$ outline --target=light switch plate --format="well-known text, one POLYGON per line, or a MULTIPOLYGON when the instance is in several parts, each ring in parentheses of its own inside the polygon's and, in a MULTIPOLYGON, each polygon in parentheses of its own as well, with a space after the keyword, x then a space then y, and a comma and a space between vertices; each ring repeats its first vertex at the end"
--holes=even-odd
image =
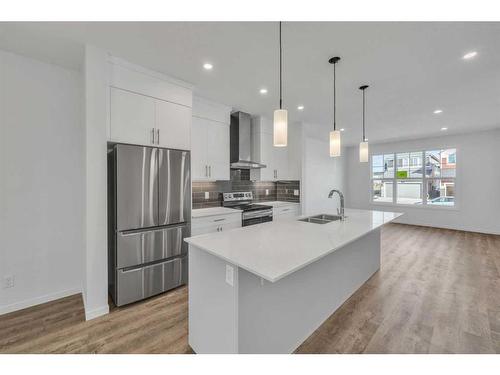
POLYGON ((226 283, 233 287, 234 284, 234 269, 232 266, 228 265, 226 265, 226 275, 225 279, 226 283))
POLYGON ((265 189, 265 194, 266 196, 269 195, 269 189, 265 189))
POLYGON ((209 192, 205 192, 205 199, 208 200, 209 198, 209 192))
POLYGON ((297 189, 295 189, 293 193, 295 197, 296 196, 299 196, 299 190, 297 189))

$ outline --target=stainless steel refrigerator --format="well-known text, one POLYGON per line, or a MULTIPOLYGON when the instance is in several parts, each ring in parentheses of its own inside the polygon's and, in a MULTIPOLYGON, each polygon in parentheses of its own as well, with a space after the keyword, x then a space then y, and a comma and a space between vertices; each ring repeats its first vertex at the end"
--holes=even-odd
POLYGON ((120 306, 152 296, 187 283, 187 245, 184 241, 184 237, 189 237, 191 225, 191 197, 190 152, 187 151, 119 144, 113 146, 108 153, 108 204, 109 226, 108 237, 109 291, 116 305, 120 306))

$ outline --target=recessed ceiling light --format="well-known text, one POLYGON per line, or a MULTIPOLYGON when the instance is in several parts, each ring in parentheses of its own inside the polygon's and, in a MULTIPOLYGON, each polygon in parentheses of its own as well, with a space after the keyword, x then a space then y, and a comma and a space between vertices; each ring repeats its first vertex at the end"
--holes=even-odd
POLYGON ((300 111, 304 110, 304 106, 302 105, 300 105, 296 108, 300 111))
POLYGON ((341 133, 342 132, 346 130, 343 128, 340 129, 341 133))
POLYGON ((437 109, 432 112, 435 114, 439 114, 443 112, 443 110, 439 109, 437 109))
POLYGON ((263 88, 259 90, 260 94, 264 95, 268 93, 268 90, 265 88, 263 88))
POLYGON ((213 69, 213 65, 210 63, 204 63, 203 66, 204 69, 207 70, 211 70, 213 69))
POLYGON ((447 127, 443 127, 442 126, 441 131, 445 131, 449 129, 447 127))
POLYGON ((463 56, 463 59, 471 59, 477 56, 477 52, 476 51, 472 51, 467 53, 463 56))

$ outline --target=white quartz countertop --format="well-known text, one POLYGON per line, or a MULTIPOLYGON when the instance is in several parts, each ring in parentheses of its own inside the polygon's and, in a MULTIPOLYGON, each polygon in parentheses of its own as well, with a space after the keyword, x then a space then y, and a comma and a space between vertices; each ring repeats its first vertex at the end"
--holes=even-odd
POLYGON ((223 207, 210 207, 212 208, 193 209, 192 212, 192 218, 198 218, 211 216, 222 215, 228 214, 241 213, 241 211, 242 210, 223 207))
MULTIPOLYGON (((334 221, 327 224, 318 224, 303 222, 295 220, 285 221, 277 221, 239 228, 224 232, 218 232, 187 238, 186 242, 208 252, 271 282, 275 282, 288 275, 337 250, 402 215, 401 213, 363 210, 346 209, 345 213, 347 217, 345 221, 334 221)), ((336 214, 328 211, 323 213, 336 214)))
POLYGON ((262 201, 260 202, 255 202, 255 203, 272 206, 273 207, 275 208, 285 206, 295 205, 299 205, 301 203, 296 202, 278 201, 270 201, 272 202, 266 201, 262 201))

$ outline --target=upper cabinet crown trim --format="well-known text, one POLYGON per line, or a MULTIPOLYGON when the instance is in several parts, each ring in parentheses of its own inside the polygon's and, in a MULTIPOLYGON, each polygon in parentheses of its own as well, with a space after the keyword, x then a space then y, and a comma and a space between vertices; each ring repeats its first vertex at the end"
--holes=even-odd
POLYGON ((112 64, 121 66, 130 70, 133 70, 143 74, 149 75, 150 76, 173 84, 179 86, 192 90, 194 89, 194 85, 188 82, 174 78, 159 72, 145 68, 145 67, 132 63, 118 57, 109 54, 108 62, 112 64))
POLYGON ((192 115, 194 117, 211 120, 229 125, 230 123, 230 115, 232 108, 229 106, 218 103, 198 96, 194 96, 193 99, 192 115))
POLYGON ((159 73, 153 72, 141 67, 125 62, 122 60, 113 57, 109 59, 110 68, 110 78, 109 82, 110 86, 177 104, 192 108, 192 86, 183 82, 172 79, 159 73))

